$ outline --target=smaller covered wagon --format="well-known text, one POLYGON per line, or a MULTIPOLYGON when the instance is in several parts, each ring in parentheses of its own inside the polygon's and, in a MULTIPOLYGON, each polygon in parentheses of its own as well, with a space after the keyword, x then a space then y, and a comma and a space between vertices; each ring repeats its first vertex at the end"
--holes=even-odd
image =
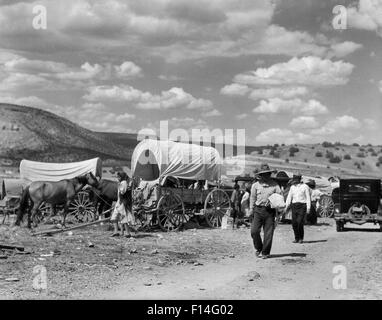
POLYGON ((133 192, 133 208, 135 216, 146 224, 158 224, 162 230, 167 231, 177 230, 193 215, 204 215, 209 226, 216 227, 221 227, 223 217, 230 214, 231 205, 229 195, 220 188, 220 182, 222 166, 222 161, 218 152, 215 148, 171 141, 162 141, 150 139, 145 139, 138 144, 133 152, 131 166, 133 178, 139 181, 138 186, 133 192))
MULTIPOLYGON (((100 179, 102 176, 102 162, 100 158, 96 158, 83 161, 67 163, 53 163, 39 162, 27 160, 22 160, 20 164, 20 177, 25 186, 35 181, 44 181, 55 182, 66 179, 70 179, 89 173, 93 173, 94 176, 100 179)), ((87 222, 96 219, 96 211, 93 202, 89 199, 89 195, 86 190, 82 190, 77 195, 69 207, 69 214, 73 216, 80 222, 87 222)), ((47 216, 51 216, 51 207, 43 202, 39 209, 39 218, 42 219, 47 216)))

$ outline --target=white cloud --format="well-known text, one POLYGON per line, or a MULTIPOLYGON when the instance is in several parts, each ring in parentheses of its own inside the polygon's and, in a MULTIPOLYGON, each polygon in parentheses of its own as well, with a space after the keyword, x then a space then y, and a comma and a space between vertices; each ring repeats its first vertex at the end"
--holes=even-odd
POLYGON ((355 43, 351 41, 347 41, 340 43, 336 43, 332 45, 331 46, 332 51, 334 56, 340 58, 342 58, 358 50, 363 47, 361 44, 355 43))
POLYGON ((308 129, 314 128, 318 127, 319 123, 318 122, 314 117, 310 116, 302 116, 295 118, 290 122, 290 126, 295 128, 308 129))
POLYGON ((144 92, 128 85, 124 85, 120 86, 98 86, 92 87, 88 90, 89 92, 83 98, 90 101, 107 101, 128 102, 132 102, 136 108, 143 109, 166 109, 177 108, 198 109, 211 110, 213 105, 210 100, 202 99, 198 99, 183 90, 182 88, 174 87, 166 91, 162 91, 161 95, 156 95, 149 92, 144 92))
POLYGON ((206 112, 202 114, 202 116, 207 117, 212 117, 221 116, 222 114, 219 110, 215 109, 213 109, 211 110, 206 112))
POLYGON ((342 115, 344 116, 339 116, 334 119, 329 121, 321 127, 317 129, 312 129, 312 134, 325 136, 326 135, 330 135, 334 134, 338 132, 349 130, 355 130, 360 128, 361 124, 360 120, 348 115, 342 115))
POLYGON ((119 66, 114 66, 116 72, 119 77, 124 78, 128 78, 137 77, 142 75, 142 69, 134 63, 130 61, 125 61, 119 66))
POLYGON ((354 28, 380 32, 382 27, 382 0, 360 0, 357 7, 348 7, 347 12, 348 23, 351 28, 354 28))
POLYGON ((256 113, 273 114, 280 114, 287 113, 294 114, 298 113, 306 115, 315 115, 324 114, 328 113, 328 108, 320 103, 319 101, 312 99, 306 102, 300 99, 285 100, 277 98, 272 98, 267 101, 265 100, 261 100, 259 106, 258 106, 252 110, 256 113))
POLYGON ((262 132, 257 136, 255 140, 260 143, 267 144, 284 143, 288 144, 310 142, 312 141, 312 136, 302 133, 295 133, 290 130, 286 129, 272 128, 262 132))
POLYGON ((250 88, 246 85, 239 84, 237 83, 232 83, 234 84, 227 85, 220 90, 220 93, 224 95, 235 96, 233 95, 243 96, 250 92, 250 88))
POLYGON ((71 121, 91 130, 122 132, 130 132, 131 122, 137 117, 133 114, 125 113, 116 113, 101 103, 86 103, 78 107, 70 106, 47 105, 42 108, 44 109, 64 117, 71 121))
POLYGON ((44 100, 36 96, 17 97, 9 96, 1 96, 0 99, 0 103, 5 103, 21 105, 29 106, 34 107, 38 107, 42 108, 50 105, 44 100))
POLYGON ((262 68, 235 76, 234 81, 237 83, 248 85, 284 85, 288 84, 309 85, 321 87, 328 86, 343 85, 347 83, 354 66, 352 64, 341 61, 334 62, 328 59, 323 59, 313 56, 300 58, 294 57, 287 62, 275 64, 268 68, 262 68))
POLYGON ((246 113, 241 113, 243 114, 239 114, 235 116, 236 119, 241 120, 242 120, 248 117, 248 114, 246 113))
POLYGON ((279 98, 284 99, 288 99, 293 98, 297 96, 301 96, 305 95, 309 92, 308 91, 306 87, 272 87, 268 88, 265 88, 255 89, 249 94, 249 98, 254 100, 263 99, 279 98))

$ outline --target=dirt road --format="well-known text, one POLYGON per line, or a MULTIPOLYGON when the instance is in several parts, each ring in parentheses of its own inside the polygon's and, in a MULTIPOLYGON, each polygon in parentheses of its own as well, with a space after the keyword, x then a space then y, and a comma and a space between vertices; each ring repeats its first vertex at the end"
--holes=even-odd
POLYGON ((230 231, 248 243, 243 245, 246 250, 217 262, 208 262, 201 266, 181 266, 160 271, 155 277, 149 273, 130 280, 118 287, 102 293, 97 297, 104 298, 129 299, 329 299, 382 298, 382 281, 381 264, 378 259, 381 255, 381 237, 379 232, 361 230, 336 233, 332 225, 317 227, 307 227, 307 242, 301 245, 291 243, 291 230, 289 225, 280 225, 276 233, 272 258, 268 260, 262 260, 254 257, 252 247, 248 238, 248 230, 230 231), (334 276, 333 267, 339 265, 344 266, 347 271, 347 290, 334 289, 332 284, 334 276), (371 272, 378 277, 369 277, 365 275, 371 272), (142 286, 142 283, 152 283, 152 286, 142 286))
POLYGON ((100 299, 362 299, 366 298, 375 299, 382 298, 382 234, 376 230, 366 230, 366 226, 359 230, 353 229, 340 233, 336 232, 332 220, 327 220, 317 226, 306 226, 306 244, 293 244, 291 225, 278 225, 275 235, 271 259, 265 260, 255 258, 248 229, 224 230, 196 229, 173 233, 160 233, 142 234, 140 238, 131 240, 123 239, 109 239, 109 233, 104 230, 97 228, 71 235, 59 235, 35 240, 40 252, 60 248, 60 255, 41 259, 36 252, 25 256, 9 256, 8 260, 0 261, 0 274, 15 276, 15 270, 25 270, 16 274, 21 280, 17 283, 5 283, 0 281, 0 297, 8 299, 18 298, 49 299, 95 298, 100 299), (49 287, 47 292, 37 292, 31 288, 32 275, 24 273, 38 263, 47 267, 49 287), (333 279, 338 275, 332 272, 337 265, 342 271, 346 269, 347 289, 333 289, 333 279), (89 240, 93 242, 94 248, 88 248, 89 240))

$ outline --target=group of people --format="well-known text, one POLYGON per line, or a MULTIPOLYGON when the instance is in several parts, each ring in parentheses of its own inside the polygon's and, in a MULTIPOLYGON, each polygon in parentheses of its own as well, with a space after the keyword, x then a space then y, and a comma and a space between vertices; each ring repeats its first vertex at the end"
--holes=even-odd
POLYGON ((271 170, 268 164, 262 164, 260 170, 256 172, 256 181, 250 186, 246 184, 244 194, 240 202, 238 196, 239 192, 239 188, 237 184, 231 198, 235 212, 247 210, 252 219, 251 226, 251 234, 253 241, 256 256, 265 259, 269 258, 271 250, 276 218, 278 209, 273 206, 270 199, 273 194, 279 194, 284 205, 281 210, 281 214, 285 215, 287 211, 291 209, 292 213, 292 224, 294 235, 293 243, 303 243, 304 239, 304 224, 308 215, 312 218, 310 222, 316 224, 316 203, 321 195, 320 191, 315 189, 315 182, 303 183, 301 174, 294 174, 289 184, 289 189, 286 194, 286 200, 284 194, 278 183, 271 177, 274 170, 271 170), (263 240, 260 236, 262 228, 264 232, 263 240))

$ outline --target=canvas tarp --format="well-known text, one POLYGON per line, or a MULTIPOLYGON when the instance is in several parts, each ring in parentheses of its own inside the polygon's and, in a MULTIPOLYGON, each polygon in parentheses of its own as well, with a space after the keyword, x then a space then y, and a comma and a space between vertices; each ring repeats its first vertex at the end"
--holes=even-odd
POLYGON ((102 163, 100 158, 96 158, 88 160, 79 162, 65 163, 52 163, 38 162, 26 160, 22 160, 20 164, 20 178, 31 182, 36 181, 59 181, 65 179, 71 179, 78 176, 91 172, 97 177, 102 177, 102 163))
POLYGON ((0 179, 0 199, 3 199, 6 195, 9 196, 20 196, 24 188, 27 184, 26 180, 18 179, 4 178, 6 179, 0 179))
POLYGON ((207 180, 212 181, 220 179, 222 162, 219 153, 215 148, 171 141, 165 141, 146 139, 137 145, 133 153, 131 163, 133 176, 139 177, 146 181, 155 180, 167 176, 171 176, 182 179, 201 180, 207 180))

